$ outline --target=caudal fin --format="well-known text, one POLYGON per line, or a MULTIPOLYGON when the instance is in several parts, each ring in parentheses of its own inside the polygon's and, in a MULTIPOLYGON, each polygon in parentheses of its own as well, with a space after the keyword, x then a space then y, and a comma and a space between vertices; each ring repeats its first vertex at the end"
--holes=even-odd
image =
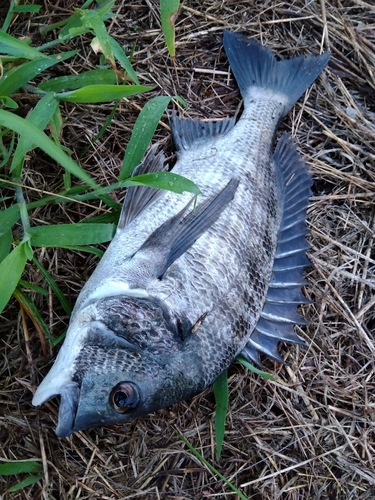
POLYGON ((330 58, 330 52, 326 52, 321 55, 301 55, 287 60, 277 61, 272 52, 255 40, 238 33, 225 31, 223 41, 224 47, 231 67, 246 105, 247 99, 251 99, 249 89, 256 87, 284 95, 287 99, 283 115, 287 114, 299 98, 321 73, 330 58))

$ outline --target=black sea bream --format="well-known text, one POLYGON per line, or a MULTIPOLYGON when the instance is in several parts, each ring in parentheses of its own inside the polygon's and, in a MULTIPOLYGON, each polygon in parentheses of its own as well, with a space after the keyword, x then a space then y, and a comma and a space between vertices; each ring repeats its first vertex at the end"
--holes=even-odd
MULTIPOLYGON (((308 265, 305 220, 311 181, 308 171, 288 134, 283 135, 273 152, 275 133, 279 123, 328 62, 330 54, 301 56, 278 62, 270 51, 254 40, 228 30, 224 35, 224 47, 244 100, 244 111, 237 123, 231 118, 213 123, 172 118, 172 128, 179 159, 172 171, 195 181, 202 193, 195 208, 191 194, 180 195, 143 187, 133 187, 128 189, 116 234, 99 264, 79 295, 64 343, 52 368, 35 393, 33 404, 39 405, 56 395, 61 396, 57 436, 67 436, 77 430, 109 424, 119 424, 193 396, 205 389, 241 354, 250 361, 259 362, 258 352, 282 361, 277 349, 278 341, 301 342, 292 325, 304 323, 296 307, 306 301, 301 291, 304 267, 308 265)), ((163 170, 164 156, 152 147, 135 173, 163 170)))

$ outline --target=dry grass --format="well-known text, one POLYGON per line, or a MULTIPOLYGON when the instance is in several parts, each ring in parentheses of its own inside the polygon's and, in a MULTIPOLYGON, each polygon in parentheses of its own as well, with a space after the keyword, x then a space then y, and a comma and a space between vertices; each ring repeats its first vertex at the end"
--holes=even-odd
MULTIPOLYGON (((316 303, 303 309, 311 325, 298 331, 308 341, 308 349, 289 346, 282 348, 291 367, 283 367, 267 362, 268 369, 279 376, 276 382, 261 379, 236 364, 230 369, 230 410, 222 459, 215 463, 213 423, 214 404, 212 391, 119 428, 84 431, 59 441, 54 434, 58 404, 53 400, 38 411, 30 405, 35 382, 46 373, 57 351, 49 352, 45 364, 36 330, 26 317, 23 325, 16 300, 8 307, 1 321, 0 456, 5 459, 41 459, 45 477, 39 483, 13 495, 13 499, 166 499, 175 500, 236 498, 235 494, 189 452, 177 435, 182 434, 250 499, 375 499, 374 401, 375 261, 375 8, 369 0, 290 1, 263 0, 185 1, 177 22, 177 59, 174 64, 168 56, 161 32, 156 0, 116 3, 120 17, 110 21, 110 33, 127 47, 137 43, 133 60, 142 84, 156 84, 155 94, 179 94, 188 101, 187 117, 219 118, 236 113, 241 105, 234 81, 229 77, 227 62, 220 40, 225 28, 238 30, 259 39, 282 57, 329 47, 333 54, 329 67, 281 126, 292 132, 316 179, 309 217, 312 264, 306 276, 311 285, 306 292, 316 303)), ((65 104, 63 142, 102 185, 114 181, 143 97, 122 102, 108 131, 89 153, 79 157, 110 111, 111 105, 80 106, 65 104)), ((44 250, 38 255, 72 302, 96 264, 96 258, 63 250, 44 250)), ((30 35, 37 44, 39 24, 53 23, 70 13, 76 2, 46 2, 42 15, 15 19, 10 32, 17 36, 30 35)), ((103 210, 99 203, 92 207, 74 204, 37 209, 30 215, 33 223, 79 221, 103 210)), ((28 158, 26 185, 52 191, 61 171, 37 150, 28 158)), ((68 319, 53 297, 33 297, 56 336, 65 329, 68 319)), ((99 59, 88 50, 88 41, 83 41, 84 51, 71 63, 65 63, 64 73, 93 68, 99 59)), ((173 152, 166 117, 155 138, 169 153, 173 152)), ((30 266, 26 279, 43 286, 42 278, 30 266)), ((0 478, 0 492, 15 480, 0 478)), ((29 200, 39 197, 38 192, 28 191, 29 200)))

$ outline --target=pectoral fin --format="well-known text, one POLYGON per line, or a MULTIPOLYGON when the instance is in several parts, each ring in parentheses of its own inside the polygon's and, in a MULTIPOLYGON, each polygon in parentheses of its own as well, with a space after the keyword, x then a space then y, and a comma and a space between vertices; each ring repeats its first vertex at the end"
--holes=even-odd
POLYGON ((157 229, 153 233, 138 251, 136 255, 140 255, 144 252, 152 252, 156 275, 159 279, 170 266, 190 248, 200 236, 212 226, 218 219, 223 211, 228 205, 234 197, 239 181, 233 178, 217 195, 208 199, 198 206, 185 216, 185 213, 192 203, 193 199, 176 215, 168 220, 157 229))

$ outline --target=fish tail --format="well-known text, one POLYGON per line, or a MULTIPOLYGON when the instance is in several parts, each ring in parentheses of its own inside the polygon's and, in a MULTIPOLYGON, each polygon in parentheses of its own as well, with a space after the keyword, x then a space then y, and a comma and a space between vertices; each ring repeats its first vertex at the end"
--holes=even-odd
POLYGON ((277 94, 285 96, 283 116, 287 114, 299 98, 320 74, 328 62, 331 53, 327 51, 320 55, 301 55, 287 60, 277 61, 271 51, 255 40, 238 33, 225 31, 223 41, 224 47, 231 67, 243 97, 245 106, 254 99, 251 89, 258 88, 262 90, 273 91, 277 94))

